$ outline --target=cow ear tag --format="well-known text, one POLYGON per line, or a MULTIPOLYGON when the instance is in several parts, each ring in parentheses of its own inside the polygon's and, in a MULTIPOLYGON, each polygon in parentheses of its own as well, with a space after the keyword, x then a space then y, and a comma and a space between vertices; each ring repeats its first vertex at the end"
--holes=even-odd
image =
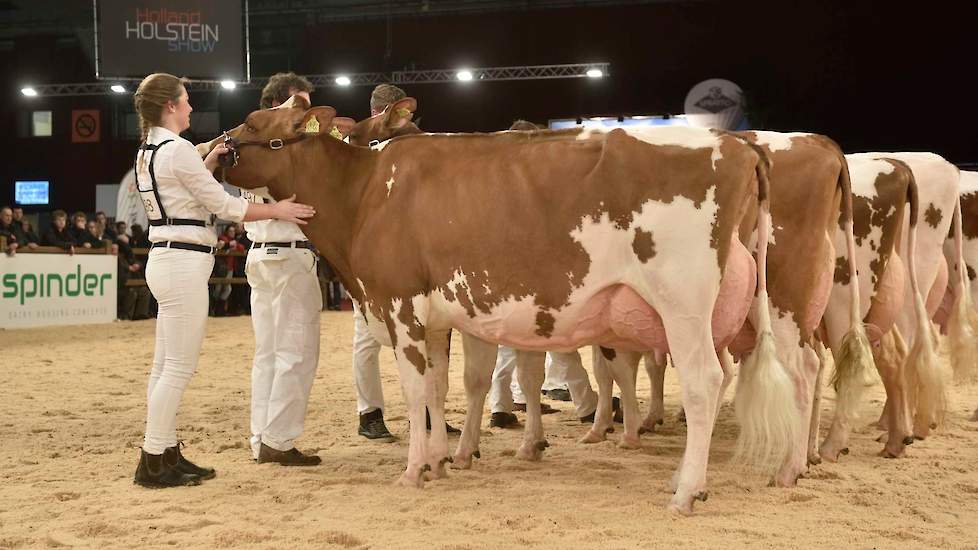
POLYGON ((334 125, 330 131, 330 135, 333 137, 342 141, 344 137, 337 127, 335 126, 334 125))
POLYGON ((320 131, 320 125, 318 119, 314 116, 309 119, 303 131, 306 133, 318 134, 320 131))

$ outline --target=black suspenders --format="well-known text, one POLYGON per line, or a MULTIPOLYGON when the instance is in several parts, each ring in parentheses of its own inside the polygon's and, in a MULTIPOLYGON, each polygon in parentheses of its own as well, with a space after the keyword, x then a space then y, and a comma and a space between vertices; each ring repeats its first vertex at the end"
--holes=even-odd
MULTIPOLYGON (((158 186, 154 170, 155 155, 158 149, 174 140, 168 139, 158 144, 142 144, 139 149, 144 152, 144 162, 146 151, 151 151, 148 170, 151 181, 151 187, 160 215, 159 219, 149 219, 149 226, 177 225, 206 227, 206 223, 201 220, 178 218, 171 218, 167 216, 160 196, 158 190, 158 186)), ((138 175, 138 153, 137 156, 137 163, 134 164, 137 192, 142 193, 145 192, 139 188, 138 175)))

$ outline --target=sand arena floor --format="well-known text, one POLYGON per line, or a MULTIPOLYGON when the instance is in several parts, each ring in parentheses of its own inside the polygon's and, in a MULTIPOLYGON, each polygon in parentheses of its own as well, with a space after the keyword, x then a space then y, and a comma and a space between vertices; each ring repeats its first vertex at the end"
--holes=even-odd
MULTIPOLYGON (((322 467, 299 469, 252 463, 246 443, 249 423, 249 380, 253 341, 249 317, 210 319, 198 372, 185 396, 178 424, 190 458, 218 469, 218 477, 198 487, 153 492, 131 484, 144 422, 146 379, 152 354, 154 321, 0 332, 0 374, 5 390, 0 407, 0 548, 78 547, 83 548, 189 547, 200 548, 423 548, 427 549, 586 548, 978 548, 978 424, 966 420, 978 402, 978 388, 956 388, 948 427, 927 440, 913 444, 904 460, 881 460, 876 429, 858 428, 843 463, 816 465, 794 489, 769 488, 726 465, 737 433, 729 402, 722 409, 712 446, 708 502, 697 504, 694 518, 675 517, 664 510, 669 497, 662 490, 678 463, 684 443, 685 426, 670 418, 658 433, 644 435, 642 450, 621 450, 611 441, 587 447, 574 441, 585 432, 568 403, 553 403, 563 412, 543 417, 550 446, 542 463, 525 463, 514 458, 521 432, 483 429, 482 457, 471 471, 457 471, 419 491, 391 486, 405 465, 407 424, 391 350, 381 353, 389 428, 401 439, 391 444, 370 442, 357 435, 350 358, 352 320, 349 312, 323 312, 322 353, 301 448, 323 456, 322 467)), ((447 415, 453 424, 462 425, 464 408, 460 343, 455 339, 447 415)), ((860 427, 878 417, 884 395, 881 385, 869 392, 860 427)), ((667 416, 678 408, 678 385, 670 368, 666 389, 667 416)), ((638 377, 644 411, 649 382, 642 371, 638 377)), ((823 408, 831 410, 831 390, 823 408)))

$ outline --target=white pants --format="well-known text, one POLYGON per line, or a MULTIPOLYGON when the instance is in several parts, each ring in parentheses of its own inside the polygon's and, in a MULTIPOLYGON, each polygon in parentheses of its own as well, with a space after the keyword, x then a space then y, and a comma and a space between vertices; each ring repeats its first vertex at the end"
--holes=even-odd
POLYGON ((316 270, 316 257, 309 249, 279 248, 276 256, 267 256, 262 248, 249 250, 246 272, 251 291, 251 308, 256 347, 252 371, 251 422, 251 448, 256 459, 262 443, 280 452, 294 448, 294 440, 300 436, 303 430, 309 397, 318 365, 320 337, 320 313, 322 309, 322 297, 316 270))
POLYGON ((384 410, 384 398, 382 388, 379 363, 380 342, 371 334, 355 299, 354 302, 353 373, 356 393, 358 413, 362 415, 379 409, 384 410))
POLYGON ((204 333, 208 310, 208 282, 214 263, 213 255, 200 252, 156 247, 150 251, 146 268, 146 280, 149 288, 159 305, 156 323, 156 339, 153 363, 149 379, 147 395, 147 418, 143 448, 148 453, 156 455, 177 444, 176 429, 176 416, 184 391, 196 369, 204 333))
MULTIPOLYGON (((586 371, 583 366, 578 351, 568 353, 548 352, 545 365, 546 373, 543 389, 568 389, 575 405, 575 411, 578 417, 588 416, 595 411, 597 403, 597 394, 593 391, 586 371)), ((490 402, 491 412, 512 412, 514 402, 525 403, 525 399, 514 374, 516 366, 516 350, 501 345, 497 354, 497 360, 493 375, 489 398, 490 402)))

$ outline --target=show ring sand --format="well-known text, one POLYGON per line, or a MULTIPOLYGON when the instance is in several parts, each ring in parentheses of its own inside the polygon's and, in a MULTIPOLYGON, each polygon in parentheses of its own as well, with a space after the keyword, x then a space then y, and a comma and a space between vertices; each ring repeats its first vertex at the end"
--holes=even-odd
MULTIPOLYGON (((391 349, 381 350, 387 425, 399 438, 396 443, 371 442, 358 435, 351 363, 352 317, 348 311, 322 314, 321 358, 300 450, 316 452, 324 459, 320 467, 296 468, 254 464, 247 446, 253 336, 250 317, 209 318, 200 364, 180 409, 178 431, 189 459, 218 469, 218 477, 197 487, 150 491, 132 484, 145 417, 146 385, 154 343, 155 320, 89 326, 0 331, 0 376, 5 390, 0 409, 0 548, 132 548, 154 546, 205 548, 422 548, 426 549, 593 548, 978 548, 978 423, 967 420, 978 401, 978 387, 955 388, 947 426, 908 448, 906 459, 888 460, 877 457, 879 431, 867 426, 878 418, 884 397, 881 383, 869 391, 847 455, 838 464, 814 465, 793 489, 770 488, 727 464, 737 432, 728 394, 714 434, 709 469, 709 501, 696 504, 694 517, 676 517, 665 510, 670 495, 663 492, 685 446, 685 426, 675 420, 679 388, 672 368, 666 374, 666 422, 656 433, 643 435, 641 451, 616 448, 621 426, 603 444, 576 444, 586 429, 574 415, 572 404, 548 401, 562 412, 543 417, 550 446, 541 463, 523 463, 514 457, 522 431, 488 429, 488 411, 484 418, 481 455, 471 471, 455 471, 419 491, 392 486, 407 462, 407 421, 391 349)), ((447 409, 449 423, 460 427, 464 419, 461 343, 454 337, 447 409)), ((823 434, 831 418, 833 392, 827 388, 823 402, 823 434)), ((638 382, 643 414, 647 409, 648 379, 641 369, 638 382)), ((590 351, 581 352, 589 371, 590 351)))

